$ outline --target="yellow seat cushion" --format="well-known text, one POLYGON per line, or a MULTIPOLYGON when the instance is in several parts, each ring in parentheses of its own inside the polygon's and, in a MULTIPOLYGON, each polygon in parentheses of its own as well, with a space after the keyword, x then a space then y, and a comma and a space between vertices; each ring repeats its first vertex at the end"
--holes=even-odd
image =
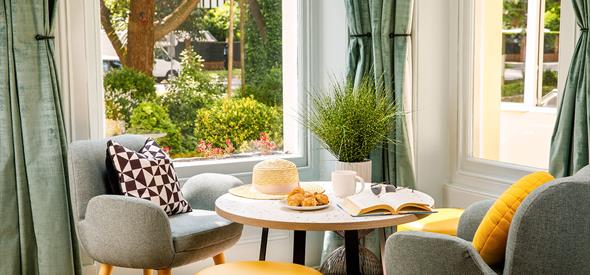
POLYGON ((418 231, 438 233, 456 236, 457 232, 458 223, 461 216, 464 210, 455 208, 442 208, 434 210, 438 212, 417 221, 397 226, 397 231, 418 231))
POLYGON ((487 212, 475 233, 473 241, 473 245, 487 264, 492 265, 503 262, 506 248, 508 233, 513 216, 519 206, 529 193, 538 187, 555 179, 553 176, 546 172, 536 172, 523 177, 507 189, 496 201, 487 212))
POLYGON ((321 275, 320 271, 301 265, 289 263, 264 261, 241 261, 239 262, 235 262, 212 266, 196 273, 196 275, 216 275, 229 274, 252 275, 321 275))

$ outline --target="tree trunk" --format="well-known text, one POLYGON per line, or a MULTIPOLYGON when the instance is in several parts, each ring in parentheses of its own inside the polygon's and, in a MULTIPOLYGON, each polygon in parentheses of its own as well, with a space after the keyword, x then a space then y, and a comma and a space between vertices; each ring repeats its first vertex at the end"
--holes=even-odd
POLYGON ((104 0, 100 0, 101 22, 103 28, 115 51, 118 56, 121 63, 125 66, 127 66, 126 59, 126 50, 127 50, 125 46, 120 39, 113 26, 111 22, 111 13, 109 9, 105 5, 104 0))
POLYGON ((241 94, 245 96, 246 90, 245 67, 245 42, 246 44, 245 37, 246 37, 245 33, 246 9, 245 0, 239 0, 240 16, 240 58, 241 80, 241 94))
POLYGON ((154 57, 153 50, 155 42, 154 37, 154 22, 155 0, 130 0, 130 10, 127 37, 127 55, 126 60, 128 66, 151 76, 153 67, 154 57))
POLYGON ((228 38, 228 66, 227 89, 227 96, 228 98, 232 96, 232 87, 231 87, 233 75, 232 76, 233 66, 233 37, 234 29, 233 24, 234 20, 234 0, 230 0, 229 3, 229 15, 228 38))
POLYGON ((249 8, 250 14, 256 24, 258 30, 263 41, 265 42, 267 37, 267 35, 265 23, 264 18, 262 14, 260 6, 257 0, 249 0, 249 8))

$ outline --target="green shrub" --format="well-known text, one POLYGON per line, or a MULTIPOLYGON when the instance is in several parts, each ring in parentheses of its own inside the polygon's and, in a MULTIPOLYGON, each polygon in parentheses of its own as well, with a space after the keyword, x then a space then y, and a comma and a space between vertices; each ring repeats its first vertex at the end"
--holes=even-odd
POLYGON ((557 71, 548 70, 544 70, 543 75, 543 85, 546 86, 557 86, 558 80, 558 75, 557 71))
POLYGON ((195 137, 199 140, 204 140, 212 144, 217 147, 223 147, 228 138, 234 144, 241 144, 247 141, 255 140, 259 138, 261 132, 266 132, 274 140, 279 140, 282 134, 282 113, 280 109, 276 107, 270 107, 251 98, 232 98, 220 100, 210 107, 201 109, 197 112, 197 118, 195 122, 195 137))
POLYGON ((282 106, 283 95, 282 86, 282 69, 279 67, 273 67, 259 82, 251 85, 246 85, 246 94, 243 96, 250 96, 260 102, 265 104, 269 106, 282 106))
POLYGON ((515 80, 511 81, 507 81, 503 84, 501 88, 502 90, 502 97, 508 97, 513 96, 520 95, 524 94, 524 81, 522 80, 515 80))
POLYGON ((162 146, 169 147, 171 153, 178 153, 183 151, 181 142, 182 138, 179 130, 171 121, 165 108, 157 104, 150 102, 143 102, 135 108, 131 116, 131 128, 127 131, 128 133, 145 134, 155 134, 162 133, 167 135, 157 139, 158 143, 162 146))
POLYGON ((105 101, 106 117, 115 120, 123 120, 129 125, 131 114, 136 106, 142 102, 147 101, 151 101, 156 99, 155 82, 153 78, 145 74, 129 68, 114 69, 107 73, 104 77, 105 101))
POLYGON ((220 98, 223 92, 223 87, 215 82, 211 75, 203 70, 203 59, 191 49, 186 49, 181 54, 181 61, 182 69, 179 76, 171 81, 171 84, 167 94, 162 99, 163 105, 167 108, 170 118, 174 124, 178 126, 184 138, 182 147, 188 150, 194 149, 196 141, 193 136, 194 130, 194 122, 196 118, 196 110, 210 105, 216 100, 220 98))

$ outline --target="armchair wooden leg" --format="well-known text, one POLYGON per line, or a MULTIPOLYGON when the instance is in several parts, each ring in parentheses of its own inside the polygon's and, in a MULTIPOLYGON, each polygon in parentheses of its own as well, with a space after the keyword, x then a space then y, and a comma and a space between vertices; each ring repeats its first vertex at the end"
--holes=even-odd
POLYGON ((99 273, 97 274, 102 275, 111 275, 113 268, 113 266, 108 264, 100 263, 99 273))
POLYGON ((213 260, 216 266, 217 265, 224 264, 225 262, 225 257, 223 252, 218 254, 213 257, 213 260))
POLYGON ((171 269, 165 269, 161 270, 158 270, 157 273, 159 275, 171 275, 172 273, 171 274, 171 269))
POLYGON ((153 270, 151 269, 144 269, 143 271, 143 275, 153 275, 153 270))

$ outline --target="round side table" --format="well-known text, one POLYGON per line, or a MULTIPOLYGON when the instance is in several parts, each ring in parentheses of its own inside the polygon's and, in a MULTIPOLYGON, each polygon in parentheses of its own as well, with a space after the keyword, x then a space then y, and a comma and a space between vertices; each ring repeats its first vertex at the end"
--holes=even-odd
MULTIPOLYGON (((234 222, 263 228, 260 256, 261 260, 265 258, 268 228, 294 231, 293 263, 304 265, 305 253, 305 241, 306 231, 344 231, 347 274, 360 274, 359 261, 359 245, 358 230, 390 227, 415 221, 428 215, 389 215, 353 217, 338 206, 340 199, 334 196, 329 182, 316 182, 324 187, 326 195, 330 197, 331 205, 327 208, 315 211, 299 211, 288 209, 279 200, 256 200, 238 197, 228 193, 216 199, 216 211, 218 215, 234 222)), ((364 188, 369 192, 370 188, 364 188)))

